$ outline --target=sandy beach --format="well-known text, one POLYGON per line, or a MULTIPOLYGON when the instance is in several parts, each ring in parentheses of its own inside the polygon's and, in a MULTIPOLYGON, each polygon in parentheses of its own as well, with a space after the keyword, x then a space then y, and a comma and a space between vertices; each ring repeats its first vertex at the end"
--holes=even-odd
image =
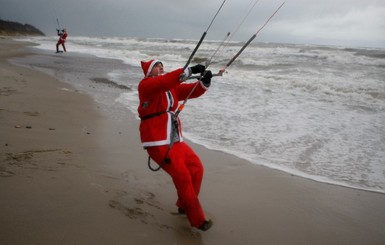
MULTIPOLYGON (((154 173, 147 168, 147 155, 141 146, 138 131, 139 123, 131 113, 118 119, 111 117, 89 96, 51 74, 43 73, 32 66, 24 67, 14 65, 9 62, 10 58, 30 55, 26 48, 31 44, 15 41, 7 37, 0 37, 0 234, 0 244, 180 244, 184 245, 195 244, 265 244, 312 244, 381 245, 385 243, 385 194, 359 190, 316 182, 253 164, 228 154, 210 150, 195 144, 191 144, 203 161, 205 172, 200 199, 207 216, 213 220, 214 226, 208 232, 202 232, 190 227, 185 216, 175 214, 176 191, 170 177, 162 171, 154 173)), ((97 69, 97 61, 85 56, 81 62, 93 64, 86 69, 97 69)), ((53 59, 54 54, 43 54, 35 59, 53 59)), ((68 76, 81 73, 81 68, 68 76)), ((58 62, 59 67, 67 64, 58 62)))

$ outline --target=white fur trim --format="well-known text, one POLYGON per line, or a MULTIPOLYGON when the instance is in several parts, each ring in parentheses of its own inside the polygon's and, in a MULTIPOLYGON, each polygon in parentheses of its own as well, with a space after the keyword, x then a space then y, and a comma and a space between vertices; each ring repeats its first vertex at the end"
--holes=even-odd
POLYGON ((155 64, 159 62, 161 63, 162 62, 158 60, 154 60, 150 65, 147 71, 146 77, 148 77, 150 74, 155 64))

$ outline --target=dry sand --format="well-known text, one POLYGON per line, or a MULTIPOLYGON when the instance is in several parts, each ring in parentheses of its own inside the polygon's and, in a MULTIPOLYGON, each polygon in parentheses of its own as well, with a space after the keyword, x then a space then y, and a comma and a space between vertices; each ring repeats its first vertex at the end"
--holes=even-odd
POLYGON ((154 173, 147 169, 145 151, 141 148, 138 133, 138 122, 133 114, 122 120, 110 119, 90 97, 51 76, 32 69, 11 65, 7 60, 12 57, 26 55, 26 43, 16 42, 9 38, 0 38, 0 244, 183 244, 240 244, 339 244, 385 244, 385 195, 320 183, 256 165, 227 154, 208 150, 198 145, 191 144, 205 164, 205 174, 200 199, 207 215, 214 221, 214 227, 205 233, 191 228, 184 216, 174 215, 176 194, 171 179, 162 171, 154 173))

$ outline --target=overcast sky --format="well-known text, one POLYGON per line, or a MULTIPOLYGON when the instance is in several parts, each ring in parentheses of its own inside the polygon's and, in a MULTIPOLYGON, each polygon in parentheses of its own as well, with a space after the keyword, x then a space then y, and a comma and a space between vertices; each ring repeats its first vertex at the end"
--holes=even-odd
MULTIPOLYGON (((57 27, 56 18, 62 27, 66 27, 70 36, 108 36, 192 39, 199 39, 208 26, 210 22, 223 0, 0 0, 0 18, 8 20, 31 24, 43 31, 47 35, 54 35, 57 27)), ((259 35, 255 41, 288 43, 337 45, 350 47, 354 46, 377 47, 385 48, 385 0, 286 0, 285 5, 259 35)), ((223 8, 208 33, 205 39, 222 40, 228 31, 233 31, 247 13, 255 0, 227 0, 223 8)), ((233 41, 247 41, 267 19, 284 0, 259 0, 246 20, 234 37, 233 41)))

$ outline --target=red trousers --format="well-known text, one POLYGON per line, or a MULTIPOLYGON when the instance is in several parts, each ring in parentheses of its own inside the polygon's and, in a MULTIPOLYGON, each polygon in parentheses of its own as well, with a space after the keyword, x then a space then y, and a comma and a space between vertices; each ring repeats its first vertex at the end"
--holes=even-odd
MULTIPOLYGON (((184 210, 190 222, 191 226, 198 227, 205 221, 205 216, 198 197, 204 172, 202 164, 199 158, 191 148, 185 142, 175 142, 168 154, 168 158, 170 158, 171 162, 162 164, 162 169, 166 171, 171 177, 177 190, 178 200, 176 205, 184 210)), ((152 159, 159 164, 163 161, 168 148, 168 144, 163 146, 148 147, 147 151, 152 159)))
POLYGON ((59 40, 56 45, 57 53, 59 50, 59 46, 62 45, 64 51, 66 52, 65 41, 59 39, 59 40))

